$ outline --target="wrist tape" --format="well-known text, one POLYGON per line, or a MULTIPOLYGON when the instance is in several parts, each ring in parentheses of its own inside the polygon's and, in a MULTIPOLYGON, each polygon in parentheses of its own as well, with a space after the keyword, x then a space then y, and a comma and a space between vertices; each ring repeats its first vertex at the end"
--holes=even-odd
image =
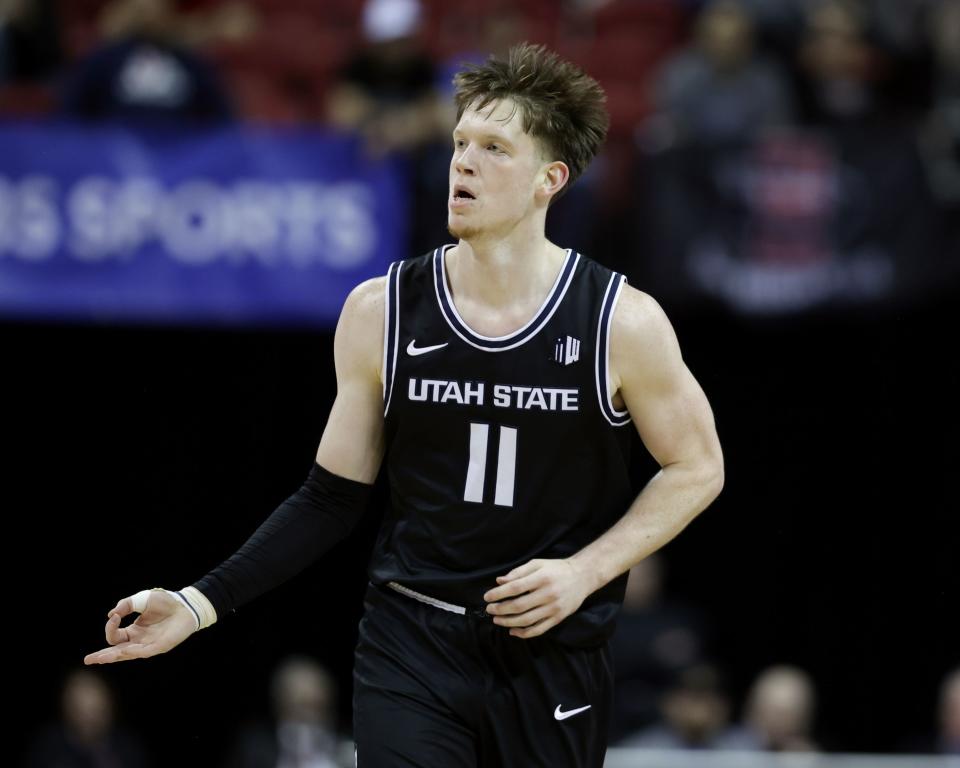
POLYGON ((217 614, 209 600, 198 590, 194 587, 188 586, 179 591, 175 591, 157 587, 150 590, 141 590, 132 597, 133 610, 138 613, 143 613, 146 609, 150 593, 156 590, 164 591, 179 602, 191 612, 197 624, 195 632, 210 626, 217 621, 217 614))

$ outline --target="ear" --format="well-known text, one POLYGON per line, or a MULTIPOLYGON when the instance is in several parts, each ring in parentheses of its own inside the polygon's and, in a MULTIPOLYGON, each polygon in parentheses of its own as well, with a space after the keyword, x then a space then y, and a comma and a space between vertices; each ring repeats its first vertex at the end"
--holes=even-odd
POLYGON ((544 165, 541 169, 538 179, 538 194, 548 200, 554 197, 567 183, 569 179, 570 173, 568 166, 563 161, 553 161, 544 165))

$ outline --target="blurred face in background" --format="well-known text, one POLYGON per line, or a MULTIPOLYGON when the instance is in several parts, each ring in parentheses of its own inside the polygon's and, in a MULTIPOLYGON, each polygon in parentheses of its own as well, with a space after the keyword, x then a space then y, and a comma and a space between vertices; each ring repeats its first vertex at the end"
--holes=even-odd
POLYGON ((284 663, 275 673, 272 690, 275 714, 279 720, 319 724, 332 726, 335 693, 332 680, 326 671, 310 659, 293 658, 284 663))
POLYGON ((664 718, 689 747, 706 745, 728 723, 730 712, 729 702, 722 690, 716 669, 708 665, 699 665, 684 671, 677 685, 665 693, 661 705, 664 718))
POLYGON ((102 738, 110 729, 113 717, 113 709, 112 698, 106 684, 94 674, 86 671, 79 671, 70 676, 65 683, 62 696, 62 706, 64 721, 71 732, 84 742, 95 742, 102 738))
POLYGON ((863 20, 859 17, 853 7, 843 2, 824 2, 812 8, 807 19, 807 27, 801 53, 802 60, 812 75, 825 80, 859 80, 866 77, 870 61, 870 50, 864 38, 863 20))
POLYGON ((733 69, 750 59, 753 49, 753 31, 752 20, 744 8, 738 3, 731 0, 721 0, 710 4, 699 17, 697 28, 697 38, 700 48, 719 70, 733 69))
POLYGON ((662 563, 657 555, 651 555, 641 561, 630 569, 623 605, 626 610, 634 610, 638 611, 653 606, 660 597, 662 588, 662 563))
POLYGON ((705 744, 726 725, 729 717, 729 707, 725 699, 716 691, 684 689, 668 693, 663 706, 664 717, 689 745, 705 744))
POLYGON ((960 669, 949 676, 942 689, 940 712, 941 730, 943 741, 956 747, 960 747, 960 669))
POLYGON ((116 0, 104 8, 101 20, 101 25, 105 34, 109 36, 138 35, 160 38, 170 34, 176 22, 175 8, 172 0, 116 0))
POLYGON ((465 110, 453 133, 454 145, 449 174, 448 229, 454 237, 470 240, 480 237, 506 237, 542 203, 544 208, 551 194, 544 196, 540 188, 549 167, 562 164, 546 161, 540 142, 524 132, 520 110, 511 99, 496 101, 478 111, 471 107, 465 110))
POLYGON ((747 720, 764 738, 767 748, 785 750, 805 748, 813 718, 814 702, 814 693, 812 685, 807 676, 799 670, 785 667, 777 667, 769 670, 759 677, 750 694, 747 709, 747 720))
POLYGON ((960 76, 960 0, 944 0, 932 8, 930 19, 930 35, 940 68, 951 73, 955 76, 960 76))

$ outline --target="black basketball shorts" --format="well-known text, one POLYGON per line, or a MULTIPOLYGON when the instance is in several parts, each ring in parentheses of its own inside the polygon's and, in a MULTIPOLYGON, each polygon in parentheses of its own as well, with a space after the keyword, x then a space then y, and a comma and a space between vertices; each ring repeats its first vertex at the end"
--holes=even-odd
POLYGON ((512 637, 479 609, 454 612, 455 606, 422 602, 426 596, 395 591, 389 587, 370 585, 365 596, 365 614, 361 621, 354 670, 354 730, 358 768, 594 768, 602 768, 612 699, 612 670, 608 645, 584 649, 563 647, 544 636, 527 640, 512 637))

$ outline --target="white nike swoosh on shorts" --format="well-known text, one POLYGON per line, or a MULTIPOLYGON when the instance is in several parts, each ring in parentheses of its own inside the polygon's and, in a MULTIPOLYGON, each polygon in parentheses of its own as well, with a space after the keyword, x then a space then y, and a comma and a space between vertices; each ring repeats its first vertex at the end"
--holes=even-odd
POLYGON ((575 709, 564 712, 561 711, 561 705, 558 705, 554 712, 554 716, 556 720, 561 721, 580 713, 590 709, 592 705, 588 705, 575 709))
POLYGON ((409 344, 406 351, 410 356, 415 356, 427 353, 441 348, 447 346, 449 342, 432 346, 416 348, 414 339, 409 344))

